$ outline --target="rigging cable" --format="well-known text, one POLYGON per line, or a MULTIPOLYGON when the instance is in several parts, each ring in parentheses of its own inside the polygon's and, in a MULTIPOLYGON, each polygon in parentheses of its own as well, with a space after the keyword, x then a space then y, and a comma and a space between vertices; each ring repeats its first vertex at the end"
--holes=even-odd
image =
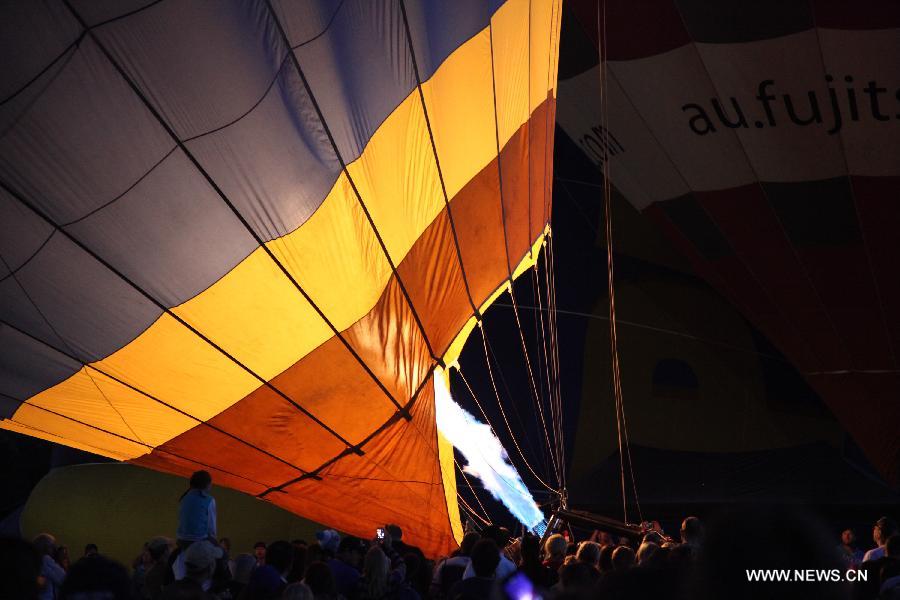
POLYGON ((528 461, 517 440, 508 421, 496 384, 491 363, 486 334, 483 326, 483 322, 479 322, 479 327, 481 334, 485 360, 490 380, 500 412, 506 426, 507 431, 525 465, 531 474, 547 489, 552 492, 558 492, 543 480, 536 472, 528 461))
MULTIPOLYGON (((561 465, 565 465, 563 454, 562 409, 560 374, 558 355, 558 339, 556 325, 555 278, 553 272, 552 249, 552 231, 546 240, 545 249, 543 254, 544 262, 546 302, 548 315, 547 322, 547 329, 549 338, 547 362, 549 366, 552 416, 555 435, 555 449, 558 461, 561 465)), ((563 482, 565 482, 565 475, 563 470, 563 482)), ((565 489, 564 484, 561 489, 565 489)))
MULTIPOLYGON (((530 438, 527 434, 527 430, 517 403, 513 400, 515 397, 508 384, 502 368, 500 360, 494 350, 488 338, 486 341, 489 354, 493 362, 496 366, 497 377, 504 390, 507 397, 511 400, 510 405, 521 428, 522 434, 528 447, 533 455, 537 454, 530 438)), ((549 461, 545 460, 544 465, 545 469, 550 466, 549 461)), ((550 480, 549 475, 546 480, 550 480)), ((543 451, 544 447, 540 446, 543 451)), ((557 480, 557 487, 559 483, 557 480)))
MULTIPOLYGON (((558 492, 561 504, 565 505, 565 463, 563 454, 562 417, 562 410, 557 343, 553 314, 548 315, 548 322, 550 334, 550 357, 545 357, 554 377, 553 384, 549 392, 551 403, 551 417, 554 424, 554 437, 555 455, 560 481, 560 488, 558 492)), ((547 86, 549 87, 556 78, 556 69, 559 65, 553 63, 553 57, 558 55, 558 41, 557 21, 561 21, 561 3, 554 1, 551 5, 550 32, 551 48, 548 57, 547 72, 547 86)), ((543 185, 544 205, 544 216, 549 224, 552 214, 552 198, 548 198, 548 189, 552 194, 552 183, 543 185)), ((552 231, 548 228, 544 243, 545 250, 544 255, 546 265, 547 255, 551 247, 552 231)), ((548 309, 554 294, 551 288, 554 284, 552 277, 548 271, 546 277, 548 288, 548 309)), ((546 119, 547 130, 545 134, 548 140, 552 134, 552 120, 546 119)), ((548 144, 545 148, 545 160, 550 149, 548 144)))
POLYGON ((486 520, 473 509, 466 501, 462 496, 458 494, 458 498, 459 502, 463 505, 463 509, 470 518, 472 517, 476 518, 480 521, 486 526, 491 525, 490 521, 486 520))
POLYGON ((533 399, 538 409, 539 420, 543 430, 545 443, 550 453, 552 467, 556 475, 557 484, 561 487, 560 466, 553 454, 551 447, 550 436, 547 427, 540 395, 537 390, 537 386, 529 355, 519 314, 518 307, 512 282, 510 282, 509 289, 509 293, 517 327, 522 350, 525 360, 529 377, 533 399))
MULTIPOLYGON (((513 287, 513 271, 510 265, 509 242, 507 231, 507 217, 504 196, 504 180, 503 161, 498 158, 501 154, 500 125, 499 111, 502 105, 498 105, 493 30, 493 21, 488 27, 491 55, 491 76, 496 148, 498 157, 497 168, 499 185, 498 189, 504 238, 504 247, 506 254, 506 264, 508 277, 507 282, 507 289, 510 295, 516 320, 519 337, 531 388, 532 399, 537 406, 537 411, 544 433, 544 441, 551 456, 551 461, 559 479, 557 463, 552 451, 541 404, 537 389, 536 382, 518 312, 517 303, 513 287)), ((553 17, 551 13, 550 32, 549 40, 553 40, 554 26, 553 17)), ((548 56, 548 78, 549 76, 551 61, 550 52, 548 56)), ((529 220, 530 216, 531 189, 529 185, 529 220)), ((536 472, 528 465, 529 469, 537 477, 536 472)), ((529 112, 530 108, 530 85, 529 87, 529 112)), ((545 160, 546 158, 546 150, 547 144, 545 144, 545 160)), ((500 371, 501 380, 503 380, 502 371, 500 371)), ((530 2, 529 4, 529 20, 530 18, 530 2)), ((513 407, 518 411, 514 402, 513 407)), ((530 175, 530 163, 529 165, 529 177, 530 175)), ((548 80, 547 88, 550 82, 548 80)))
MULTIPOLYGON (((491 521, 489 513, 475 491, 467 475, 454 456, 454 463, 459 471, 472 494, 476 502, 480 508, 485 518, 485 522, 491 521)), ((462 499, 461 495, 459 493, 460 497, 462 499)))
MULTIPOLYGON (((622 496, 624 520, 628 523, 625 462, 627 454, 627 461, 635 504, 641 522, 643 517, 639 502, 627 430, 621 381, 621 375, 618 351, 615 303, 614 270, 614 262, 611 217, 612 212, 611 199, 610 160, 606 155, 602 161, 603 181, 603 200, 607 257, 607 276, 609 303, 610 344, 613 378, 613 388, 619 451, 622 496)), ((601 124, 607 149, 609 147, 608 92, 608 70, 606 40, 606 5, 605 0, 602 4, 602 26, 600 2, 598 5, 597 19, 598 35, 598 53, 600 76, 601 124)))
POLYGON ((556 375, 557 401, 557 439, 559 446, 560 462, 564 465, 566 464, 563 425, 562 382, 559 354, 559 338, 557 304, 554 241, 551 235, 548 245, 548 260, 550 264, 552 313, 551 312, 552 322, 553 340, 552 349, 556 375))
MULTIPOLYGON (((461 377, 471 396, 478 407, 488 426, 489 426, 494 437, 499 438, 497 434, 497 429, 493 426, 484 409, 477 397, 472 387, 466 378, 461 369, 457 369, 457 371, 461 377)), ((501 475, 495 471, 494 471, 500 481, 501 481, 511 489, 515 489, 515 487, 511 484, 501 475)), ((520 455, 527 465, 527 461, 516 443, 520 455)), ((545 484, 544 485, 548 490, 555 493, 557 491, 545 484)), ((509 432, 509 425, 507 421, 507 428, 509 432)), ((502 404, 501 406, 501 414, 502 412, 502 404)), ((510 434, 512 437, 512 433, 510 430, 510 434)))
MULTIPOLYGON (((540 336, 539 356, 545 375, 547 394, 552 427, 555 437, 557 430, 553 388, 551 382, 549 352, 547 342, 548 332, 544 317, 543 310, 537 310, 535 318, 535 323, 536 336, 540 336)), ((544 304, 540 288, 540 275, 538 263, 536 261, 533 271, 533 291, 536 303, 543 309, 544 304)), ((558 479, 561 489, 563 489, 564 474, 559 474, 558 479)), ((541 385, 543 391, 544 381, 541 385)), ((556 442, 554 438, 554 447, 556 442)))

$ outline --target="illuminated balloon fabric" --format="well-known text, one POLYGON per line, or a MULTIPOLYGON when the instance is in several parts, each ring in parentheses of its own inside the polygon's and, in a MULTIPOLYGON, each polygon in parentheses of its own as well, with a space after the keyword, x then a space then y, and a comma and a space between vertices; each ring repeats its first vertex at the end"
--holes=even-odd
POLYGON ((896 485, 900 478, 900 279, 896 274, 900 258, 900 51, 900 5, 894 2, 699 2, 692 0, 655 0, 651 2, 606 2, 609 112, 609 137, 600 124, 597 55, 597 2, 574 1, 564 12, 563 62, 574 68, 560 74, 559 123, 597 165, 608 157, 612 182, 632 203, 659 224, 692 261, 697 272, 729 298, 790 358, 846 427, 876 467, 896 485))
POLYGON ((431 371, 441 358, 449 363, 491 297, 533 261, 549 217, 559 6, 554 1, 460 2, 179 2, 164 0, 153 4, 73 2, 74 15, 62 2, 10 4, 2 18, 4 54, 0 112, 0 308, 0 427, 179 475, 206 467, 217 481, 344 531, 366 536, 385 522, 398 522, 408 538, 432 556, 449 550, 460 533, 451 450, 436 432, 431 371))

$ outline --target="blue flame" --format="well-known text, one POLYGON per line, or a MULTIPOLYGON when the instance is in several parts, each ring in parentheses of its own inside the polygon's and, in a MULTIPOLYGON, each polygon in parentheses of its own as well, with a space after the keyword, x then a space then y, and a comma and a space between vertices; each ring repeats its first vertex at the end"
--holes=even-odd
POLYGON ((465 458, 467 462, 464 471, 477 477, 494 498, 502 502, 513 515, 530 530, 534 531, 544 520, 544 516, 513 465, 509 461, 508 456, 500 441, 492 432, 490 426, 482 423, 453 400, 444 371, 436 368, 434 375, 434 381, 437 427, 444 436, 465 458))

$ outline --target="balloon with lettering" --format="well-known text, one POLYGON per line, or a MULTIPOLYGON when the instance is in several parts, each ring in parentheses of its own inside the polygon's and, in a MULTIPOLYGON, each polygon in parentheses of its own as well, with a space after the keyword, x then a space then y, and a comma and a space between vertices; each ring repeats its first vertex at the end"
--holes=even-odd
POLYGON ((691 260, 696 271, 728 298, 779 347, 815 388, 880 472, 895 484, 900 480, 900 294, 898 231, 900 227, 900 4, 888 0, 784 2, 650 0, 643 2, 573 0, 564 12, 564 37, 558 120, 563 129, 596 165, 608 170, 611 182, 631 203, 659 225, 691 260), (598 44, 608 62, 604 78, 607 113, 602 117, 598 44))

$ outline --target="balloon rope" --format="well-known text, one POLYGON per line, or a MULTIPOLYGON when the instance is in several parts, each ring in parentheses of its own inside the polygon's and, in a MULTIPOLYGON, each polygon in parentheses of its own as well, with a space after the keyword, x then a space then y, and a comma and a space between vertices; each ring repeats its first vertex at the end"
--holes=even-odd
POLYGON ((547 289, 548 320, 550 336, 550 363, 553 375, 554 407, 555 414, 554 419, 558 459, 562 469, 563 491, 565 491, 565 468, 562 396, 561 387, 561 372, 559 358, 559 348, 557 319, 555 264, 553 249, 553 239, 552 232, 548 239, 545 255, 545 262, 547 289))
MULTIPOLYGON (((549 241, 543 253, 543 257, 545 269, 544 288, 546 295, 545 301, 539 293, 538 303, 542 306, 546 305, 547 309, 546 332, 543 336, 547 343, 544 347, 549 399, 552 422, 554 449, 556 461, 559 466, 560 489, 561 497, 565 496, 565 464, 561 449, 563 444, 561 398, 559 383, 559 375, 556 348, 557 343, 554 328, 554 307, 553 280, 550 272, 549 251, 549 241)), ((543 314, 540 322, 544 328, 543 314)))
POLYGON ((499 409, 508 433, 513 442, 520 457, 531 474, 547 489, 552 492, 557 491, 543 480, 535 471, 527 459, 517 439, 512 430, 501 400, 494 376, 490 358, 487 339, 483 324, 482 322, 480 328, 485 360, 489 377, 499 409))
MULTIPOLYGON (((531 49, 532 33, 532 1, 528 1, 528 88, 528 106, 530 111, 532 96, 532 83, 531 79, 532 73, 532 53, 531 49)), ((528 144, 528 231, 530 236, 533 230, 532 223, 532 165, 531 144, 528 144)), ((546 348, 543 335, 543 329, 538 330, 538 318, 536 314, 534 320, 536 338, 540 334, 540 345, 537 353, 538 361, 537 370, 546 369, 546 348)), ((543 379, 540 383, 540 393, 537 401, 539 405, 543 409, 544 397, 544 384, 543 379)), ((538 294, 535 275, 532 288, 533 300, 538 294)), ((547 435, 547 453, 551 458, 554 452, 550 446, 549 435, 547 435)), ((528 122, 529 138, 532 125, 530 118, 528 122)), ((559 486, 561 477, 556 472, 556 481, 559 486)), ((545 460, 545 469, 549 467, 550 461, 545 460)), ((549 395, 549 378, 547 391, 549 395)), ((543 410, 541 416, 543 421, 543 410)), ((546 424, 544 427, 546 433, 546 424)))
MULTIPOLYGON (((544 432, 544 439, 551 457, 554 470, 558 473, 558 464, 550 447, 550 442, 545 419, 537 390, 537 386, 518 312, 517 303, 513 288, 513 273, 510 268, 509 241, 506 225, 507 215, 504 200, 504 172, 502 166, 502 162, 499 158, 501 153, 499 123, 499 109, 497 99, 497 88, 493 39, 493 24, 488 27, 490 41, 492 93, 495 131, 496 152, 498 157, 497 166, 499 185, 498 189, 502 221, 502 225, 509 289, 516 320, 523 355, 528 373, 533 403, 537 405, 538 418, 542 425, 544 432)), ((536 475, 528 464, 530 470, 536 475)))
POLYGON ((480 521, 486 526, 491 525, 491 522, 480 515, 470 506, 462 496, 458 494, 458 498, 459 502, 463 505, 465 512, 471 517, 475 517, 480 521))
MULTIPOLYGON (((550 390, 551 410, 554 425, 556 452, 556 461, 559 469, 561 504, 565 504, 566 488, 566 467, 562 421, 562 396, 560 384, 559 349, 556 325, 556 281, 553 269, 552 247, 553 249, 552 234, 547 239, 547 250, 544 254, 545 266, 545 279, 547 283, 547 293, 548 323, 550 335, 550 348, 549 365, 553 375, 553 384, 550 390)), ((561 21, 561 4, 554 0, 550 13, 550 39, 551 47, 547 59, 547 90, 551 87, 559 56, 559 43, 557 20, 561 21)), ((552 159, 552 149, 549 141, 553 133, 553 119, 547 119, 545 139, 545 153, 550 152, 551 156, 547 158, 548 165, 552 159)), ((552 216, 552 194, 549 194, 545 217, 549 223, 552 216)), ((549 189, 552 193, 552 182, 544 181, 545 195, 549 189)))
MULTIPOLYGON (((534 295, 538 309, 535 313, 536 324, 535 328, 540 338, 539 356, 542 360, 547 390, 548 401, 554 435, 555 437, 558 430, 554 399, 555 395, 551 380, 551 359, 547 339, 549 335, 549 323, 545 323, 544 314, 544 303, 540 283, 540 273, 537 261, 533 270, 533 281, 534 295)), ((561 469, 557 474, 557 479, 560 484, 560 489, 563 489, 564 474, 561 469)), ((554 447, 557 442, 554 438, 554 447)))
MULTIPOLYGON (((543 329, 543 315, 534 309, 534 305, 539 303, 539 295, 537 265, 536 260, 531 271, 532 304, 529 308, 533 314, 533 329, 535 337, 537 362, 536 369, 539 381, 539 400, 542 407, 547 403, 547 410, 552 420, 552 404, 549 397, 549 375, 546 357, 546 341, 543 329), (544 376, 540 377, 542 372, 544 376)), ((556 479, 561 489, 561 476, 556 472, 556 479)), ((545 461, 545 468, 549 469, 550 462, 548 457, 545 461)), ((549 447, 549 453, 552 454, 553 450, 549 447)), ((494 305, 503 305, 498 302, 494 305)))
MULTIPOLYGON (((541 294, 538 293, 538 304, 542 308, 546 305, 547 314, 546 327, 546 333, 544 329, 545 325, 542 309, 540 320, 543 345, 545 356, 546 373, 554 439, 554 451, 557 457, 557 462, 561 467, 559 474, 561 484, 560 489, 564 495, 565 485, 564 461, 560 451, 563 437, 561 422, 561 406, 558 370, 558 362, 555 357, 556 340, 554 332, 554 307, 551 270, 549 256, 549 241, 543 253, 544 267, 544 291, 546 295, 546 304, 541 294)), ((535 277, 540 278, 540 273, 536 266, 535 277)), ((539 280, 535 285, 540 288, 539 280)))
MULTIPOLYGON (((627 500, 625 478, 625 469, 626 455, 635 503, 641 522, 643 518, 638 497, 625 415, 617 337, 614 276, 614 256, 613 251, 610 164, 609 156, 605 156, 602 162, 603 178, 603 197, 607 258, 607 274, 609 305, 610 338, 616 418, 619 450, 623 512, 627 523, 627 500)), ((598 3, 598 46, 600 73, 601 123, 606 146, 609 147, 608 84, 608 75, 606 23, 606 4, 604 0, 602 8, 602 25, 601 21, 601 9, 598 3)))
MULTIPOLYGON (((499 439, 496 428, 492 424, 481 404, 474 392, 474 391, 461 370, 457 369, 457 371, 460 375, 469 392, 479 409, 486 422, 490 428, 493 435, 499 439)), ((503 482, 508 487, 513 490, 516 490, 515 486, 494 469, 494 471, 499 480, 503 482)), ((527 460, 522 453, 521 449, 518 448, 518 443, 516 445, 520 455, 527 466, 527 460)), ((549 491, 556 492, 552 488, 544 484, 549 491)), ((509 426, 507 421, 507 428, 509 432, 509 426)), ((498 405, 500 404, 498 396, 498 405)), ((541 483, 544 482, 538 478, 541 483)), ((501 407, 501 415, 502 413, 502 404, 501 407)), ((512 433, 510 430, 510 434, 512 437, 512 433)))
POLYGON ((540 395, 538 392, 535 376, 532 367, 523 331, 514 290, 510 284, 509 292, 511 299, 520 341, 528 372, 532 391, 532 398, 538 410, 539 420, 543 430, 545 443, 550 453, 551 462, 557 479, 557 485, 561 487, 561 481, 559 476, 560 468, 551 448, 550 436, 547 427, 540 395))
POLYGON ((489 514, 472 485, 467 475, 454 456, 454 463, 459 471, 468 488, 469 488, 476 502, 481 509, 487 523, 492 520, 489 514))
MULTIPOLYGON (((609 198, 609 179, 608 156, 605 156, 602 164, 603 174, 603 193, 605 232, 607 255, 607 277, 609 304, 610 337, 613 381, 613 387, 620 465, 620 474, 624 521, 628 523, 627 500, 625 478, 625 464, 621 414, 622 408, 619 380, 618 358, 615 319, 613 258, 610 219, 611 213, 609 198)), ((606 60, 605 1, 603 7, 603 25, 601 42, 598 46, 600 71, 601 124, 605 129, 607 112, 606 60)), ((598 3, 598 36, 601 36, 600 7, 598 3)))

